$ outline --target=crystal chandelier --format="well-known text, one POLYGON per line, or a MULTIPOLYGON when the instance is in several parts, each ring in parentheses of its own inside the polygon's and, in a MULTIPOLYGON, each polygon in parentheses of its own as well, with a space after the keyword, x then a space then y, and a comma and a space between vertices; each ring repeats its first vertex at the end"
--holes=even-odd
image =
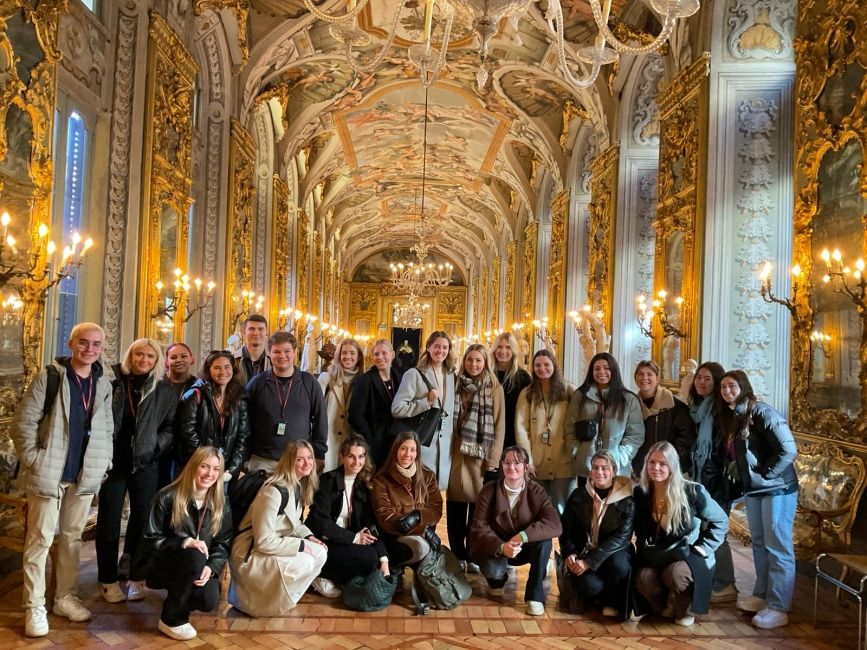
MULTIPOLYGON (((678 20, 695 14, 700 9, 700 0, 650 0, 650 6, 659 16, 663 28, 652 42, 638 46, 631 46, 617 39, 608 26, 612 0, 588 0, 598 31, 593 44, 579 47, 572 53, 573 46, 565 42, 563 12, 560 0, 548 0, 545 18, 549 32, 555 38, 560 71, 566 81, 576 87, 584 88, 594 84, 602 66, 615 62, 620 54, 641 55, 656 51, 667 41, 678 20)), ((535 0, 425 0, 423 42, 409 47, 408 56, 411 63, 419 69, 422 82, 426 88, 436 81, 445 64, 454 16, 459 15, 471 21, 478 41, 480 64, 476 77, 480 89, 487 81, 488 73, 485 67, 491 38, 497 33, 502 20, 508 19, 516 30, 535 0), (439 19, 444 22, 441 49, 433 47, 431 37, 434 6, 439 9, 439 19)), ((325 14, 309 0, 304 0, 305 7, 318 18, 332 24, 329 31, 334 38, 346 46, 346 57, 350 66, 358 73, 370 73, 378 68, 393 43, 402 10, 414 3, 402 0, 398 4, 388 36, 381 49, 366 66, 360 66, 352 55, 352 47, 365 47, 370 41, 370 35, 357 27, 356 18, 370 0, 349 0, 347 12, 340 15, 325 14)))
POLYGON ((423 318, 430 308, 428 304, 424 304, 419 302, 415 294, 410 293, 407 303, 395 303, 393 313, 393 324, 397 327, 411 329, 416 329, 421 327, 423 322, 423 318))

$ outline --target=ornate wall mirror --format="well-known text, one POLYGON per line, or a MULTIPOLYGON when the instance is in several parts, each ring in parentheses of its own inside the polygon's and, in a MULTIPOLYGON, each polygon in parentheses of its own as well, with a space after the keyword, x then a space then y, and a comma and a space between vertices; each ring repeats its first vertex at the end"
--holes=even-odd
MULTIPOLYGON (((665 308, 665 319, 670 327, 683 332, 682 303, 678 300, 684 292, 685 245, 687 238, 683 230, 673 229, 661 240, 663 249, 663 261, 661 265, 663 275, 662 290, 666 292, 664 297, 657 295, 655 299, 660 301, 660 306, 665 308)), ((668 382, 678 382, 682 360, 682 338, 677 333, 665 331, 661 351, 661 360, 662 380, 668 382)))
POLYGON ((598 310, 603 312, 603 318, 608 330, 611 331, 612 315, 612 304, 611 297, 613 278, 614 254, 614 234, 616 219, 617 193, 617 180, 620 144, 615 144, 599 154, 592 163, 591 193, 592 197, 589 208, 588 228, 589 232, 587 298, 594 312, 598 310))

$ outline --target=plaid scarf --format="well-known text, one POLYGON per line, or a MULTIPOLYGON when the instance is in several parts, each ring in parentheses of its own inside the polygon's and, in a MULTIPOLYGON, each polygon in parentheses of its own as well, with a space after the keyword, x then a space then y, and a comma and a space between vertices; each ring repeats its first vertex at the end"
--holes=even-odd
POLYGON ((459 451, 468 456, 482 459, 486 459, 495 441, 492 388, 492 383, 486 373, 484 381, 478 381, 468 377, 461 377, 458 398, 461 407, 459 421, 459 436, 460 444, 459 451))

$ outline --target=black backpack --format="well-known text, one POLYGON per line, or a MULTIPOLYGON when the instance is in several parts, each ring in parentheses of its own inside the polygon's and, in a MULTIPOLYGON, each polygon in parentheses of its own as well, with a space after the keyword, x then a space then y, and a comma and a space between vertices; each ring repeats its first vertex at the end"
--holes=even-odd
MULTIPOLYGON (((245 532, 252 527, 241 529, 240 526, 250 506, 264 484, 268 476, 264 469, 247 474, 230 485, 228 497, 232 513, 233 527, 236 535, 245 532)), ((283 514, 288 503, 288 490, 281 486, 276 486, 281 495, 281 503, 278 512, 278 516, 283 514)))
MULTIPOLYGON (((60 373, 54 365, 50 364, 44 366, 47 374, 42 413, 36 426, 40 426, 49 414, 58 395, 60 389, 61 379, 60 373)), ((12 478, 17 480, 20 469, 20 461, 16 461, 12 478)))

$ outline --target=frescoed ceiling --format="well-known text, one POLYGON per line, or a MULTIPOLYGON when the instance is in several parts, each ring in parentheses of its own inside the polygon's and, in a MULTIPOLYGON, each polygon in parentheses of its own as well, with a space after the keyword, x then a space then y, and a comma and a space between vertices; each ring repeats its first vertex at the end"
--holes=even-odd
MULTIPOLYGON (((470 20, 457 15, 453 24, 446 68, 426 94, 406 49, 422 40, 424 1, 370 0, 357 19, 357 28, 371 36, 371 44, 353 51, 358 74, 346 60, 346 48, 332 37, 329 23, 313 18, 301 0, 251 0, 251 63, 241 72, 242 102, 248 115, 267 106, 274 117, 278 172, 303 155, 305 166, 299 177, 299 205, 314 192, 317 220, 325 215, 340 258, 347 278, 365 260, 381 252, 412 247, 421 223, 422 179, 424 175, 424 223, 434 256, 452 261, 465 274, 501 254, 506 242, 516 239, 527 221, 537 219, 539 180, 550 176, 555 193, 569 188, 568 165, 572 140, 582 120, 591 120, 601 143, 608 139, 604 107, 612 102, 609 72, 604 71, 593 87, 583 90, 570 87, 558 72, 555 42, 544 18, 548 1, 540 0, 517 25, 505 20, 491 41, 489 60, 481 65, 470 20), (363 70, 379 52, 401 6, 393 45, 372 74, 363 70), (488 75, 482 86, 476 80, 481 66, 488 75), (424 151, 426 101, 428 121, 426 157, 424 151)), ((591 44, 596 32, 588 0, 561 0, 566 20, 566 39, 575 47, 591 44)), ((643 30, 652 25, 640 0, 614 0, 611 16, 638 16, 643 30)), ((345 12, 345 1, 315 3, 329 14, 345 12)), ((435 14, 433 34, 435 45, 442 39, 443 21, 435 14)))

